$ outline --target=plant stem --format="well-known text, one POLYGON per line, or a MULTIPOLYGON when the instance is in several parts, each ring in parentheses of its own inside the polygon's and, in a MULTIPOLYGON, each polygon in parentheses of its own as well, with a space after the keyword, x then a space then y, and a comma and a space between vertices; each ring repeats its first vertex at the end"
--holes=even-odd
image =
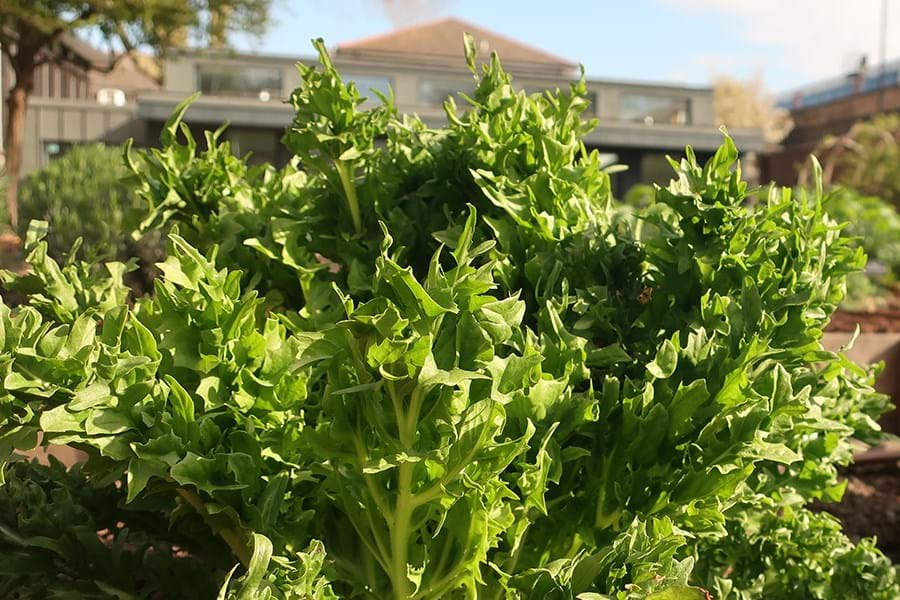
MULTIPOLYGON (((339 479, 338 481, 340 495, 345 508, 347 517, 363 544, 372 556, 377 560, 379 564, 386 573, 390 573, 390 564, 387 556, 382 553, 378 548, 378 544, 366 537, 364 529, 354 516, 353 511, 349 509, 351 503, 347 495, 345 488, 339 479)), ((370 530, 374 537, 374 532, 370 530)))
POLYGON ((369 589, 373 594, 377 587, 377 580, 373 556, 369 553, 363 553, 364 566, 369 585, 369 589))
POLYGON ((372 497, 378 508, 383 514, 389 523, 393 518, 391 510, 377 486, 374 478, 371 474, 365 473, 366 464, 368 460, 363 443, 358 436, 354 436, 354 444, 357 454, 357 458, 360 471, 363 473, 363 478, 372 497))
POLYGON ((335 160, 334 163, 342 185, 351 215, 355 232, 359 235, 362 231, 361 216, 357 194, 353 183, 350 176, 350 169, 345 161, 335 160))
POLYGON ((391 536, 392 569, 391 578, 394 590, 394 597, 398 600, 404 600, 409 597, 407 570, 407 559, 409 530, 413 507, 410 501, 410 493, 412 474, 412 463, 405 462, 399 466, 398 483, 398 494, 391 536))
POLYGON ((519 559, 530 531, 530 524, 525 530, 512 556, 507 561, 505 565, 505 570, 510 573, 515 573, 519 559))
POLYGON ((427 600, 431 598, 437 599, 445 596, 447 592, 451 590, 457 585, 459 576, 465 570, 466 564, 464 560, 458 560, 445 575, 430 585, 421 595, 415 595, 422 600, 427 600))
MULTIPOLYGON (((412 492, 413 463, 407 461, 399 464, 398 475, 397 498, 391 523, 391 571, 390 576, 395 600, 407 599, 410 595, 407 566, 409 541, 413 513, 416 507, 412 492)), ((398 434, 401 444, 408 453, 412 453, 415 439, 421 400, 421 390, 417 387, 412 390, 409 408, 404 412, 399 396, 392 382, 388 382, 386 387, 394 406, 398 427, 398 434)))
MULTIPOLYGON (((234 555, 238 558, 244 567, 248 567, 251 559, 251 551, 246 544, 240 532, 233 528, 227 528, 217 529, 213 527, 216 531, 223 539, 229 547, 234 555)), ((177 493, 202 516, 205 521, 212 526, 209 522, 209 515, 204 502, 195 492, 185 488, 177 488, 177 493)))

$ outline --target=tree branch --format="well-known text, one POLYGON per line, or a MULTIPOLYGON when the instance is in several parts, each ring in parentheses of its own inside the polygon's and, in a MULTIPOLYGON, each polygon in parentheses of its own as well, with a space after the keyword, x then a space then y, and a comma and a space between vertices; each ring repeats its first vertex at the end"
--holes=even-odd
POLYGON ((88 24, 91 18, 96 14, 93 6, 87 6, 78 16, 67 22, 60 28, 64 31, 66 30, 70 31, 74 29, 88 24))

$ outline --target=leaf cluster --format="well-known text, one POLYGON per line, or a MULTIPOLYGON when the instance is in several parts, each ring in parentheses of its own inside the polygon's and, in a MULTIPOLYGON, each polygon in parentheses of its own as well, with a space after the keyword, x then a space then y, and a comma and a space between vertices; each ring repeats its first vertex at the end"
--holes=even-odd
MULTIPOLYGON (((874 374, 821 346, 823 328, 846 292, 846 276, 864 266, 865 257, 826 213, 820 188, 806 198, 776 189, 752 211, 731 138, 702 166, 689 147, 667 187, 654 189, 653 200, 621 219, 597 153, 584 148, 585 83, 534 95, 516 89, 496 57, 478 69, 471 39, 466 52, 476 85, 472 96, 446 102, 447 126, 435 130, 416 117, 397 115, 389 97, 367 110, 357 89, 342 80, 320 42, 321 68, 300 67, 303 84, 290 99, 298 114, 284 140, 299 159, 284 169, 247 166, 214 131, 202 149, 181 123, 185 103, 164 127, 161 149, 127 154, 137 192, 149 202, 145 228, 175 227, 154 294, 130 305, 108 301, 116 283, 79 294, 73 265, 54 268, 37 229, 28 242, 37 268, 27 281, 33 302, 14 311, 0 306, 0 453, 9 490, 43 476, 16 461, 13 452, 41 443, 70 443, 88 454, 82 469, 53 483, 79 502, 92 490, 113 494, 90 514, 110 514, 130 532, 142 531, 167 560, 202 560, 223 598, 531 598, 645 600, 707 597, 837 598, 897 596, 896 572, 870 541, 852 545, 833 521, 804 509, 811 500, 839 500, 843 490, 837 470, 852 459, 853 440, 879 441, 877 418, 889 405, 872 387, 874 374)), ((131 581, 127 589, 103 572, 82 584, 101 595, 107 585, 142 598, 165 588, 153 579, 131 581)), ((47 555, 47 547, 19 544, 15 550, 48 574, 68 557, 47 555)), ((4 551, 29 532, 11 513, 0 511, 4 551)), ((30 581, 23 594, 40 598, 43 590, 30 581)), ((46 537, 70 535, 63 527, 46 537)))
POLYGON ((900 215, 894 205, 874 196, 866 196, 852 189, 836 186, 829 191, 825 202, 826 210, 838 222, 846 224, 845 234, 856 239, 869 257, 865 273, 852 275, 849 297, 849 301, 859 301, 867 297, 889 294, 896 285, 900 274, 900 215))
POLYGON ((77 252, 77 257, 90 262, 102 262, 108 260, 125 260, 133 256, 149 264, 157 261, 164 246, 164 236, 152 235, 140 241, 131 240, 128 235, 138 227, 145 206, 123 179, 129 173, 121 160, 121 148, 94 144, 75 147, 43 168, 25 177, 19 184, 20 219, 25 225, 34 220, 48 221, 54 225, 47 233, 48 252, 57 260, 64 260, 79 237, 84 240, 77 252))

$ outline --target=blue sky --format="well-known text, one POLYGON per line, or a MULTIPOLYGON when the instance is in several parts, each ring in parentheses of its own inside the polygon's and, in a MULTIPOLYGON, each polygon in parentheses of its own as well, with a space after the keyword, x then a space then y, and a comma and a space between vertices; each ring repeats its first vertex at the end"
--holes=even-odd
MULTIPOLYGON (((877 62, 881 0, 438 0, 276 0, 272 27, 262 40, 236 39, 240 49, 291 55, 310 55, 309 39, 322 36, 330 46, 362 37, 387 32, 397 26, 452 15, 584 64, 589 76, 705 84, 718 74, 747 79, 759 75, 768 89, 777 92, 843 72, 862 52, 869 55, 870 64, 877 62)), ((900 56, 900 2, 888 0, 888 58, 900 56)))

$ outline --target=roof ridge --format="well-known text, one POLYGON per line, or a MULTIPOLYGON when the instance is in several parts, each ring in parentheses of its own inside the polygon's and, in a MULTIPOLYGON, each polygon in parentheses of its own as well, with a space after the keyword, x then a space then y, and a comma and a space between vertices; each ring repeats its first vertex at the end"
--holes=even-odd
MULTIPOLYGON (((472 28, 488 34, 505 42, 517 45, 536 53, 541 54, 562 64, 573 67, 577 66, 578 63, 569 60, 526 42, 521 41, 501 33, 476 25, 459 20, 465 25, 471 25, 472 28)), ((501 60, 504 58, 501 56, 501 60)))
MULTIPOLYGON (((553 64, 567 68, 575 68, 577 63, 522 41, 475 24, 455 16, 445 16, 394 29, 390 31, 360 38, 356 40, 338 44, 337 50, 347 52, 371 52, 404 54, 409 53, 402 50, 393 50, 371 47, 438 26, 451 25, 458 27, 478 38, 499 42, 505 45, 520 49, 532 55, 534 60, 506 58, 518 62, 528 62, 553 64)), ((435 54, 448 55, 445 52, 435 54)))
POLYGON ((446 16, 442 17, 437 17, 419 22, 403 26, 384 32, 362 37, 351 41, 338 44, 338 48, 356 48, 363 44, 380 40, 417 29, 436 25, 445 22, 451 22, 455 21, 464 25, 469 25, 469 23, 463 20, 453 16, 446 16))

